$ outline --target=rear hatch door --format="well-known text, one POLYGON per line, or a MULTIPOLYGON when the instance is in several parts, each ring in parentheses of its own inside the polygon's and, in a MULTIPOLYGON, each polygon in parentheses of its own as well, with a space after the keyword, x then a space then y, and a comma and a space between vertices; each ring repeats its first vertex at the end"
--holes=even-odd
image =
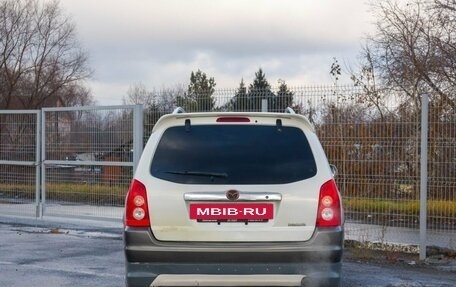
POLYGON ((154 235, 158 240, 169 241, 247 242, 256 241, 305 241, 311 237, 315 228, 319 191, 320 186, 326 180, 318 175, 318 165, 314 155, 316 149, 309 143, 316 140, 315 134, 291 119, 281 119, 279 125, 275 117, 249 117, 247 122, 217 121, 217 118, 183 119, 166 128, 154 135, 160 138, 154 148, 149 174, 142 179, 147 187, 151 226, 154 235))

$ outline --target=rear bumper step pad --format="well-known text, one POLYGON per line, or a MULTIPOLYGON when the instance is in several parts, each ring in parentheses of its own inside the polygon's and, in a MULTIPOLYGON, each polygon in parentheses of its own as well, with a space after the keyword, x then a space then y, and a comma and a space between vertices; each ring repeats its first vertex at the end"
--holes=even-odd
POLYGON ((176 275, 162 274, 157 277, 149 287, 172 286, 249 286, 301 286, 301 282, 306 277, 303 275, 207 275, 185 274, 176 275))

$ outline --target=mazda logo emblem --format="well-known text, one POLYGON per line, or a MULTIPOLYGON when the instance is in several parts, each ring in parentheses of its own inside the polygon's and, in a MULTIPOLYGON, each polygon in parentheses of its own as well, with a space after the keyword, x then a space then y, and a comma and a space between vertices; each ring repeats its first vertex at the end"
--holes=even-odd
POLYGON ((228 190, 226 193, 226 195, 227 199, 231 201, 235 201, 239 199, 239 191, 235 190, 228 190))

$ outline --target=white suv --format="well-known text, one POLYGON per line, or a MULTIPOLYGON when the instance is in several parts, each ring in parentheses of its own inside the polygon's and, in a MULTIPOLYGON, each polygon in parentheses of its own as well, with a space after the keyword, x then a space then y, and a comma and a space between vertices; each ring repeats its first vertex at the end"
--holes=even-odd
POLYGON ((126 260, 126 286, 339 286, 343 245, 343 214, 340 195, 324 152, 312 126, 306 118, 288 109, 288 113, 183 113, 181 109, 162 117, 156 124, 142 155, 126 199, 124 237, 126 260))

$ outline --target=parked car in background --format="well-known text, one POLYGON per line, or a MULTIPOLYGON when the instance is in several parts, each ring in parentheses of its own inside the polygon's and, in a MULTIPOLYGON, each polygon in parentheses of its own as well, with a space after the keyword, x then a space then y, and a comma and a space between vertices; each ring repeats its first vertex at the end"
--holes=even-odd
POLYGON ((312 126, 306 118, 287 109, 288 113, 185 113, 179 108, 174 113, 162 117, 156 124, 144 150, 126 198, 124 239, 126 260, 126 286, 339 286, 343 245, 343 226, 344 220, 341 199, 328 161, 312 126))

